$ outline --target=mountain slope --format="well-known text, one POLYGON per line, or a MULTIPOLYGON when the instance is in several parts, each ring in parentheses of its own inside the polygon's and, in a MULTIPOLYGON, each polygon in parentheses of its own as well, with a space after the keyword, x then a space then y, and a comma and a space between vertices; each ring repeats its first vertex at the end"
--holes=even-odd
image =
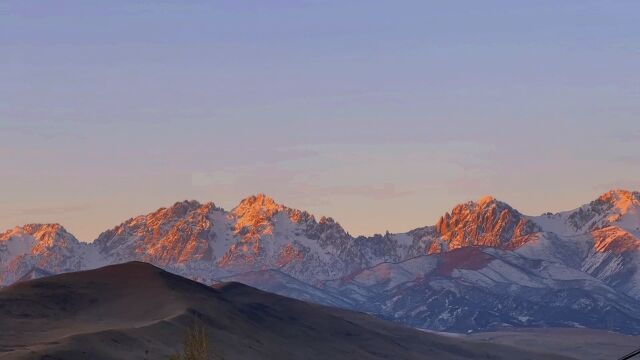
POLYGON ((37 267, 34 267, 19 279, 15 282, 21 282, 31 280, 33 280, 45 277, 54 275, 53 273, 37 267))
POLYGON ((253 271, 221 278, 219 282, 236 282, 244 284, 260 289, 266 289, 270 292, 280 295, 301 300, 328 306, 343 308, 357 308, 357 302, 350 302, 345 298, 337 294, 333 294, 325 289, 321 289, 296 279, 288 275, 277 270, 263 270, 259 271, 253 271))
POLYGON ((590 203, 573 210, 530 218, 545 231, 545 237, 554 237, 560 241, 547 242, 536 249, 524 249, 519 250, 532 256, 549 258, 549 254, 559 253, 560 247, 573 243, 578 250, 562 259, 565 263, 578 260, 577 268, 605 282, 617 290, 640 300, 640 193, 623 190, 611 190, 590 203))
POLYGON ((556 263, 526 258, 515 253, 493 248, 468 247, 441 254, 419 257, 399 263, 384 263, 338 280, 325 282, 324 288, 359 304, 358 308, 385 318, 396 320, 413 326, 444 331, 492 330, 508 327, 584 327, 606 329, 640 335, 640 304, 634 299, 619 293, 599 280, 580 271, 556 263))
POLYGON ((381 359, 422 359, 426 358, 449 359, 559 359, 563 357, 502 346, 467 342, 426 333, 379 320, 363 314, 309 304, 267 293, 236 283, 228 283, 212 288, 166 272, 144 263, 128 263, 89 271, 72 273, 19 283, 0 291, 0 323, 14 330, 0 332, 0 356, 4 359, 75 358, 108 359, 134 359, 165 358, 179 349, 185 329, 197 319, 209 332, 214 353, 227 359, 381 359))

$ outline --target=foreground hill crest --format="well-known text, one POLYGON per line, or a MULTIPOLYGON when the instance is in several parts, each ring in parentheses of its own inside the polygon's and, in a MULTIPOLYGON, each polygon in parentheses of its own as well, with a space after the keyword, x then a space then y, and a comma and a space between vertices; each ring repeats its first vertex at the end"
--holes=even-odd
POLYGON ((479 359, 505 359, 558 360, 570 358, 498 345, 473 343, 461 339, 441 336, 385 321, 362 313, 315 305, 265 292, 239 283, 225 283, 210 287, 169 273, 145 263, 131 262, 93 270, 63 274, 16 284, 0 291, 0 323, 14 331, 0 331, 0 351, 3 359, 166 359, 181 349, 183 336, 196 320, 211 337, 213 357, 234 360, 259 359, 365 359, 369 360, 430 358, 446 360, 479 359))

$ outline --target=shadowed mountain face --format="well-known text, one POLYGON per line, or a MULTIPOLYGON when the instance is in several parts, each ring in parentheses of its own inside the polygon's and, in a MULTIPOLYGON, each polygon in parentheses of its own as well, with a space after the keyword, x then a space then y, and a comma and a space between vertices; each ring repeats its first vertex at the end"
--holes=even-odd
POLYGON ((214 353, 227 359, 489 359, 569 359, 563 357, 521 350, 506 346, 468 342, 427 333, 380 320, 364 314, 320 306, 271 294, 237 283, 225 283, 213 288, 166 272, 149 264, 134 262, 88 271, 71 273, 18 283, 0 291, 0 359, 163 359, 179 349, 186 329, 196 320, 205 326, 210 336, 214 353))
POLYGON ((359 309, 421 328, 460 332, 517 327, 584 327, 640 334, 640 304, 633 298, 620 294, 602 282, 582 272, 556 263, 527 258, 512 252, 486 247, 467 247, 450 251, 443 254, 419 257, 399 263, 382 264, 338 280, 324 282, 322 288, 328 292, 341 295, 343 299, 349 299, 359 309))

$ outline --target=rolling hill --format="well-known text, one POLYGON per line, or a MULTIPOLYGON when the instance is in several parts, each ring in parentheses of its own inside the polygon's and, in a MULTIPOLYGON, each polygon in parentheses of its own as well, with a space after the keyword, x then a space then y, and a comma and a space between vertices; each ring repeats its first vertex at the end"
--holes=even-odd
POLYGON ((180 349, 183 334, 195 321, 206 326, 216 358, 223 359, 441 359, 571 359, 508 346, 471 342, 424 332, 381 320, 365 314, 312 304, 268 293, 237 283, 225 283, 210 287, 164 271, 147 263, 132 262, 88 271, 70 273, 17 283, 0 291, 0 323, 6 331, 0 332, 0 359, 163 359, 180 349))

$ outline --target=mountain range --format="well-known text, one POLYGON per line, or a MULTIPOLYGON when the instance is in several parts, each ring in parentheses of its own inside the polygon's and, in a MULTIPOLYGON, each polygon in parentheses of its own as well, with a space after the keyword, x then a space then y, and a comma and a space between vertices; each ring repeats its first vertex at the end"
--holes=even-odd
POLYGON ((307 212, 287 207, 262 194, 246 198, 229 212, 211 203, 187 201, 130 219, 98 236, 92 243, 80 242, 59 224, 33 224, 17 227, 0 234, 0 283, 5 286, 20 280, 132 261, 144 261, 185 277, 207 284, 223 281, 237 281, 283 295, 327 305, 363 311, 421 328, 462 332, 511 327, 584 327, 640 334, 640 192, 612 190, 573 210, 536 216, 524 215, 509 205, 490 196, 458 205, 442 216, 436 224, 397 234, 386 233, 369 237, 350 235, 337 221, 327 217, 317 218, 307 212))

